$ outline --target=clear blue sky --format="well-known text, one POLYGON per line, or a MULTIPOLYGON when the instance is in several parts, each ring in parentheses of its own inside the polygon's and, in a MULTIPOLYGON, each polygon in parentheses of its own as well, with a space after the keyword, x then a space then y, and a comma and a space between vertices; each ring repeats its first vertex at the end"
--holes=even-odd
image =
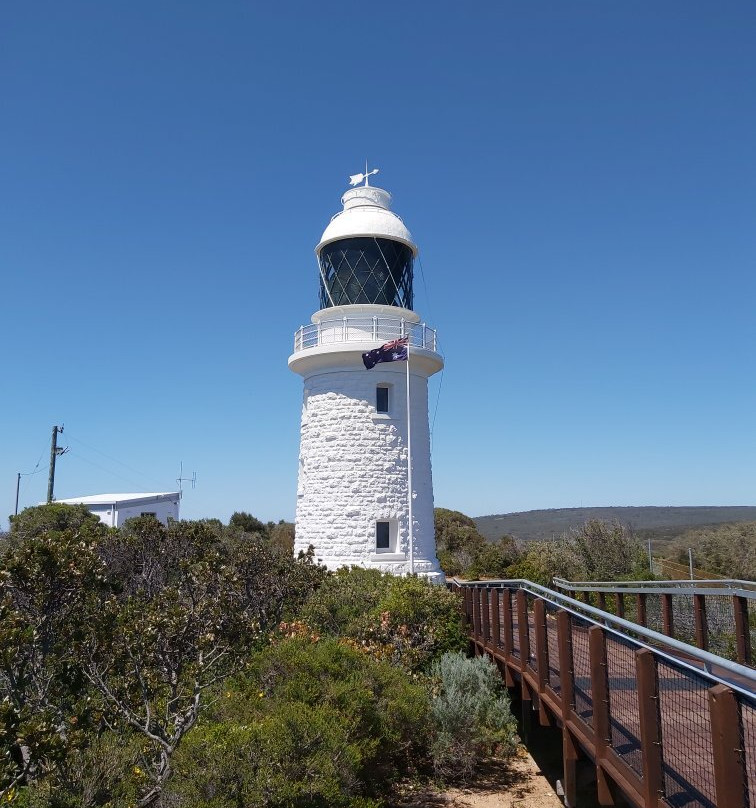
POLYGON ((182 516, 227 518, 236 509, 273 521, 294 516, 301 380, 286 368, 294 331, 317 307, 317 270, 313 249, 348 183, 368 156, 420 246, 423 274, 416 272, 416 308, 439 332, 447 367, 431 393, 436 504, 475 514, 582 505, 755 504, 756 498, 756 3, 738 1, 402 3, 112 2, 4 2, 0 7, 0 246, 2 371, 0 469, 0 514, 13 513, 16 472, 43 471, 22 479, 21 507, 44 500, 51 426, 65 424, 56 484, 57 498, 113 491, 174 490, 180 461, 199 483, 183 497, 182 516))

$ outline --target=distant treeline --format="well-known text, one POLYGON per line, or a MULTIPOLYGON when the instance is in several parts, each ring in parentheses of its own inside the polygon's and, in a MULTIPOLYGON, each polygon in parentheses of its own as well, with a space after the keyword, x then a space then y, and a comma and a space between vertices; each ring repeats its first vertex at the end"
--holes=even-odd
MULTIPOLYGON (((648 556, 649 530, 636 531, 630 526, 617 520, 590 519, 543 539, 521 540, 510 534, 500 533, 493 538, 487 537, 478 529, 478 521, 459 512, 437 507, 435 511, 435 524, 437 553, 442 568, 447 575, 469 579, 494 578, 523 578, 549 586, 554 576, 574 580, 638 580, 652 577, 648 556)), ((691 550, 694 564, 699 571, 727 577, 756 580, 756 521, 744 522, 740 521, 679 531, 673 538, 652 537, 652 554, 687 566, 691 550)), ((586 511, 632 509, 574 509, 584 515, 586 511)), ((721 511, 743 511, 756 509, 722 509, 721 511)), ((502 526, 504 520, 493 523, 502 526)))
POLYGON ((671 541, 689 530, 731 523, 756 522, 756 506, 747 506, 645 507, 599 507, 548 509, 475 517, 474 522, 478 531, 488 540, 495 540, 504 535, 509 535, 520 541, 551 540, 592 520, 621 523, 642 540, 652 539, 661 542, 671 541))

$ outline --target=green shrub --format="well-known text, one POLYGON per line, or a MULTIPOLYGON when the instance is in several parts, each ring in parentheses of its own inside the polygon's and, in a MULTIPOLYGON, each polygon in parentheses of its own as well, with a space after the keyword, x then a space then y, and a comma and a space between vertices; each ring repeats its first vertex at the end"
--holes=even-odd
POLYGON ((355 567, 343 567, 328 576, 315 593, 308 600, 300 612, 301 619, 322 633, 337 636, 355 636, 358 624, 366 612, 375 611, 386 588, 387 577, 378 570, 355 567))
POLYGON ((309 599, 302 612, 302 620, 319 632, 350 639, 377 659, 384 660, 416 672, 427 670, 432 662, 446 652, 464 648, 467 641, 463 628, 459 597, 444 588, 417 577, 399 577, 354 567, 340 570, 329 578, 309 599))
POLYGON ((176 774, 170 789, 170 803, 193 808, 200 805, 204 808, 235 808, 240 805, 250 808, 281 806, 351 806, 360 803, 358 771, 361 763, 361 748, 349 738, 349 726, 335 708, 327 704, 315 705, 279 702, 270 712, 251 724, 220 723, 198 727, 189 737, 176 763, 176 774))
POLYGON ((176 774, 170 788, 172 804, 213 808, 237 806, 369 806, 398 777, 425 758, 430 718, 427 692, 424 685, 407 677, 401 670, 380 662, 334 638, 318 639, 296 637, 281 639, 253 656, 245 674, 226 684, 211 712, 186 739, 176 758, 176 774))
POLYGON ((29 785, 15 790, 7 801, 17 808, 94 808, 98 806, 123 806, 136 804, 140 791, 145 779, 142 774, 139 743, 126 731, 119 734, 107 731, 98 736, 93 736, 90 745, 84 748, 70 750, 66 756, 47 769, 45 777, 31 781, 29 785))
POLYGON ((431 669, 437 680, 438 693, 431 703, 431 713, 436 726, 436 734, 431 749, 435 772, 444 779, 468 779, 479 759, 495 752, 500 755, 512 755, 517 745, 516 723, 511 713, 508 696, 495 665, 486 657, 467 658, 461 653, 446 653, 431 669))

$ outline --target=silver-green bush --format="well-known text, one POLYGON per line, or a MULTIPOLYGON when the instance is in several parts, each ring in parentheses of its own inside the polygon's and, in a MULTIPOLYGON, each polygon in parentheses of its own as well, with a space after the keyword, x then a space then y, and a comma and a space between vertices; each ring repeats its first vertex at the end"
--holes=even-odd
POLYGON ((486 657, 468 658, 461 653, 446 653, 433 666, 432 673, 436 680, 436 692, 431 704, 431 711, 437 730, 431 749, 436 774, 445 779, 467 779, 472 773, 478 760, 492 754, 507 756, 514 752, 517 744, 516 723, 512 715, 508 696, 495 665, 486 657))

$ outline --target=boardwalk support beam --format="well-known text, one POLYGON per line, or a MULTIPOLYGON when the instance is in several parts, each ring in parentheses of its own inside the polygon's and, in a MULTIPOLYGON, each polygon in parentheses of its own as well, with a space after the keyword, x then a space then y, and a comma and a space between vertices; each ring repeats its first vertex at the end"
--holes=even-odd
POLYGON ((557 614, 557 632, 559 655, 560 692, 563 747, 563 778, 564 800, 566 808, 574 808, 577 803, 577 769, 578 749, 568 727, 571 723, 574 698, 574 678, 572 658, 572 644, 570 620, 570 616, 568 612, 561 610, 557 614))

